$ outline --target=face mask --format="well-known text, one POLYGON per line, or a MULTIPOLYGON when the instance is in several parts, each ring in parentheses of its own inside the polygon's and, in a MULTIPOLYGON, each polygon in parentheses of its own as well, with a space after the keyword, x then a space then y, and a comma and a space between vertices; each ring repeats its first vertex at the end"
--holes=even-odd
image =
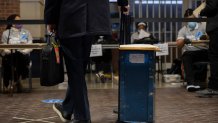
POLYGON ((192 30, 194 30, 197 24, 197 22, 188 22, 188 27, 192 30))
POLYGON ((21 24, 17 24, 16 23, 15 28, 20 29, 21 29, 23 25, 21 24))
POLYGON ((141 31, 145 31, 142 29, 138 29, 138 33, 143 32, 141 31))

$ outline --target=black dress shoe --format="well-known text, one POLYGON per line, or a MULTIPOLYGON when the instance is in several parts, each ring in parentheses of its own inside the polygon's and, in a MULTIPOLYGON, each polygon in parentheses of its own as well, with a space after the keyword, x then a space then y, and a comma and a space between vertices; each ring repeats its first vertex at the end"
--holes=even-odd
POLYGON ((71 119, 72 114, 68 114, 68 113, 63 111, 62 105, 58 103, 54 103, 56 104, 53 104, 53 110, 59 115, 60 119, 64 122, 69 122, 71 119))
POLYGON ((89 120, 73 120, 69 123, 91 123, 91 121, 89 120))

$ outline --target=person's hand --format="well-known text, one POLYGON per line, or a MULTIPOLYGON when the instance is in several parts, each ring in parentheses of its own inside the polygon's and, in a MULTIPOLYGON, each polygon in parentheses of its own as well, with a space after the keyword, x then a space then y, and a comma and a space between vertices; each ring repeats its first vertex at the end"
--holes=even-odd
POLYGON ((191 40, 186 38, 185 40, 184 38, 184 43, 186 44, 190 44, 191 42, 191 40))
POLYGON ((47 28, 48 33, 55 33, 56 31, 56 25, 54 24, 49 24, 48 23, 47 28))
POLYGON ((123 10, 123 14, 128 15, 129 15, 130 7, 130 5, 126 5, 128 6, 122 6, 124 7, 119 6, 119 7, 120 12, 122 8, 123 10))
POLYGON ((28 53, 23 50, 20 51, 20 52, 25 55, 28 54, 28 53))
POLYGON ((6 55, 11 54, 11 51, 7 49, 5 49, 3 53, 6 55))
POLYGON ((208 40, 209 39, 207 35, 201 35, 200 38, 200 40, 208 40))
POLYGON ((26 49, 18 51, 25 55, 29 54, 31 50, 29 49, 26 49))

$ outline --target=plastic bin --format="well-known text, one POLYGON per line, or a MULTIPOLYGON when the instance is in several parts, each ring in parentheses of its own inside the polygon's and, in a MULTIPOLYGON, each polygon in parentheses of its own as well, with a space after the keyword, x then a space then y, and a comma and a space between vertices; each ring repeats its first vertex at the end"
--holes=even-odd
POLYGON ((118 122, 126 123, 130 122, 130 123, 134 122, 135 123, 150 123, 154 122, 154 96, 155 72, 155 51, 160 49, 158 49, 158 47, 151 45, 121 45, 119 51, 120 49, 119 63, 119 71, 120 69, 119 76, 119 94, 118 117, 118 122))

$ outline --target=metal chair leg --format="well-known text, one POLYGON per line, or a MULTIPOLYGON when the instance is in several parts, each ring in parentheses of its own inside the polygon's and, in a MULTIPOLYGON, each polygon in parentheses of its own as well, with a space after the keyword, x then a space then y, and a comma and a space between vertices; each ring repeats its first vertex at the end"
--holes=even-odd
POLYGON ((30 61, 29 70, 28 74, 30 75, 28 75, 29 79, 28 77, 29 83, 29 92, 31 92, 32 88, 32 63, 30 61))

